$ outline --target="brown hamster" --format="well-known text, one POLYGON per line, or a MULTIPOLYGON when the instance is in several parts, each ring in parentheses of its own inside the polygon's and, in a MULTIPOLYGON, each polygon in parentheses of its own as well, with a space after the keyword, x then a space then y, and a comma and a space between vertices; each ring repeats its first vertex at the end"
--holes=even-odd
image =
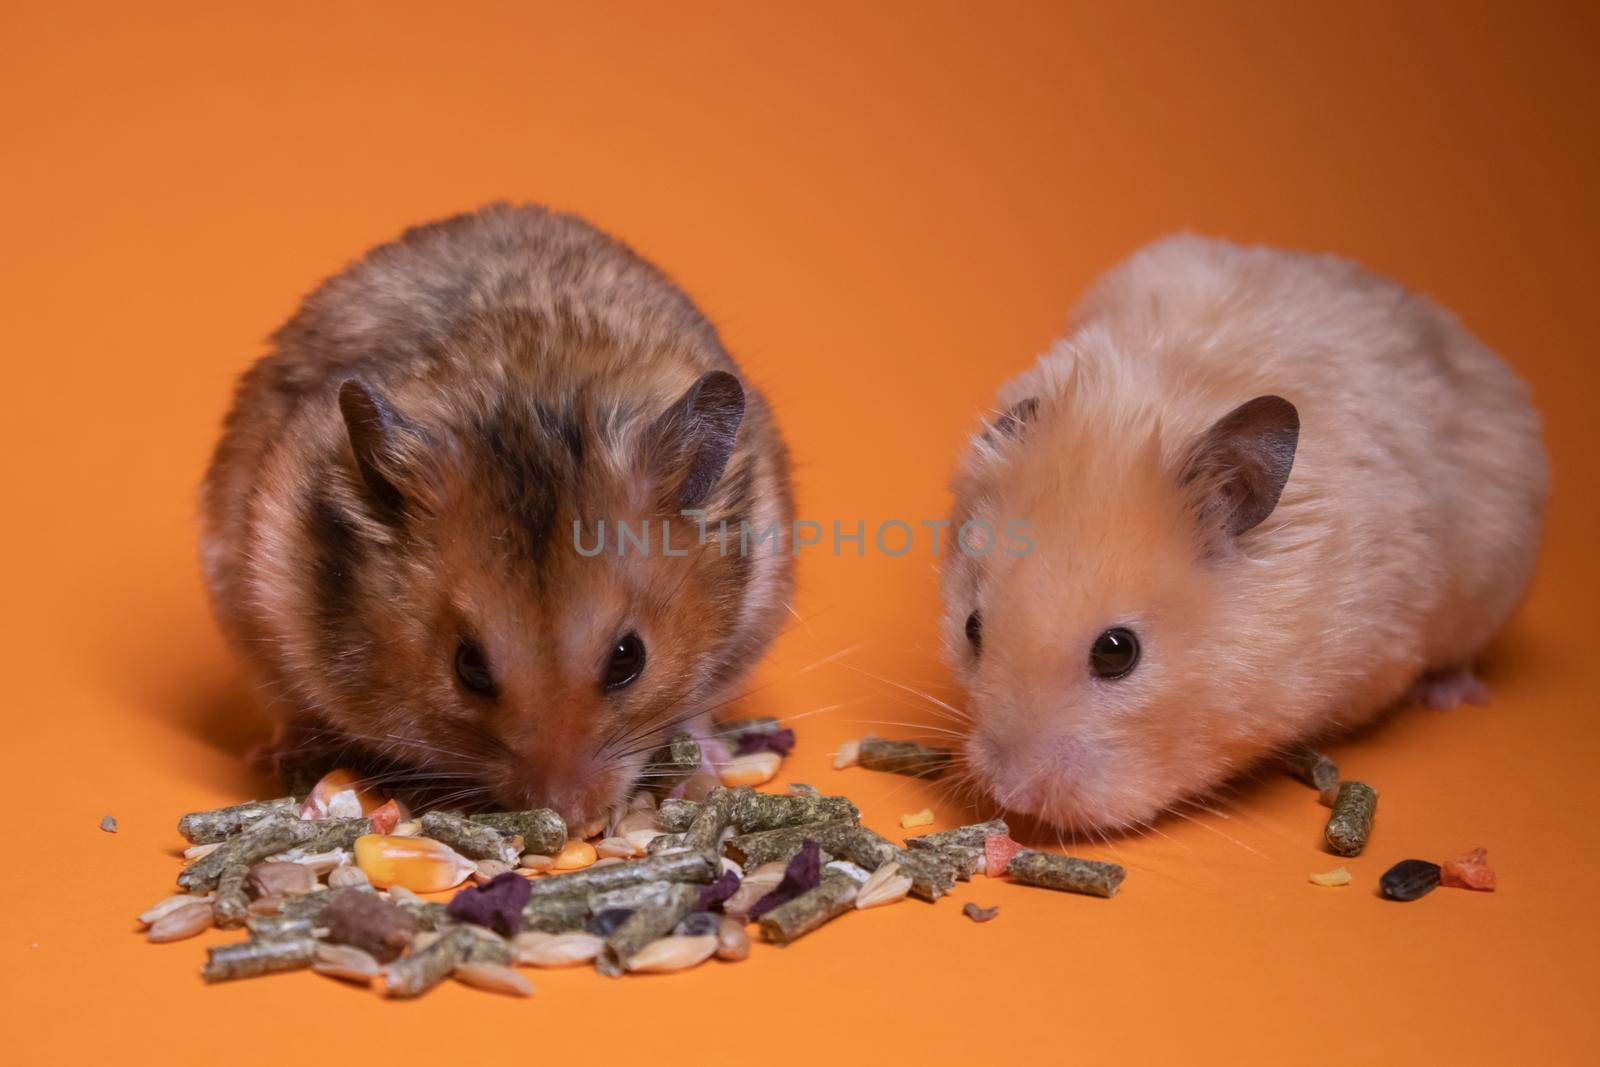
POLYGON ((1177 236, 1144 249, 1100 280, 1073 314, 1065 339, 999 393, 999 415, 974 438, 954 480, 954 525, 971 522, 967 548, 944 557, 945 644, 968 695, 967 773, 1002 805, 1072 831, 1137 827, 1293 741, 1359 726, 1409 693, 1439 706, 1484 696, 1469 667, 1521 599, 1534 565, 1549 477, 1536 414, 1518 377, 1436 304, 1342 260, 1177 236), (1022 537, 996 537, 987 555, 975 550, 1013 521, 1022 537))
POLYGON ((273 350, 244 375, 202 489, 202 567, 222 629, 261 675, 281 712, 280 753, 320 744, 348 760, 382 762, 396 782, 433 785, 435 802, 558 809, 571 823, 591 821, 629 792, 649 752, 674 731, 705 728, 709 709, 730 695, 776 634, 792 593, 792 559, 786 535, 727 552, 714 539, 719 520, 790 530, 793 509, 785 449, 763 396, 743 380, 711 324, 669 279, 622 244, 574 216, 502 204, 411 229, 320 285, 272 338, 273 350), (618 521, 651 541, 619 545, 618 521), (703 511, 707 530, 679 513, 703 511))

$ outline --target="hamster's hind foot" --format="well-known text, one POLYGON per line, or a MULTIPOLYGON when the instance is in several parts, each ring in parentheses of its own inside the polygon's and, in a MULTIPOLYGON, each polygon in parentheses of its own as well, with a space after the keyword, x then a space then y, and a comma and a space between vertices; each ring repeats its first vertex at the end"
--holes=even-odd
POLYGON ((1462 704, 1483 705, 1488 703, 1489 691, 1486 685, 1476 677, 1469 665, 1456 668, 1426 673, 1414 683, 1407 695, 1408 702, 1418 703, 1435 710, 1449 710, 1462 704))

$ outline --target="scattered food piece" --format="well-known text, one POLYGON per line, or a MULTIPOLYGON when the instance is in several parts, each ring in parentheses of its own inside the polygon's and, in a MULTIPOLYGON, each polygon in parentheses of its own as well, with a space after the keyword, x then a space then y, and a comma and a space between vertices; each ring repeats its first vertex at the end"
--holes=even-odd
POLYGON ((210 894, 197 895, 191 894, 179 894, 167 897, 148 908, 137 917, 137 921, 147 927, 164 916, 185 905, 199 903, 209 903, 211 899, 210 894))
POLYGON ((420 949, 415 947, 408 956, 390 965, 384 972, 384 994, 394 998, 408 998, 420 996, 444 980, 458 964, 466 961, 477 939, 470 927, 456 927, 441 934, 420 949))
POLYGON ((327 941, 354 946, 384 963, 394 959, 409 945, 418 930, 418 922, 412 912, 367 890, 357 889, 329 890, 331 898, 321 909, 316 922, 327 931, 327 941))
POLYGON ((1444 864, 1441 870, 1440 884, 1451 887, 1490 892, 1495 890, 1497 883, 1495 872, 1486 864, 1486 848, 1477 847, 1444 864))
POLYGON ((553 870, 562 871, 576 870, 591 866, 599 857, 594 846, 583 840, 574 839, 567 842, 553 858, 553 870))
POLYGON ((523 910, 532 894, 529 881, 507 870, 480 887, 468 887, 457 892, 447 906, 447 914, 459 921, 489 928, 506 937, 512 937, 520 930, 523 910))
POLYGON ((327 874, 327 882, 330 889, 334 889, 370 885, 370 880, 366 874, 360 867, 347 865, 335 868, 327 874))
POLYGON ((1339 768, 1329 757, 1306 746, 1299 745, 1284 753, 1283 760, 1294 777, 1320 792, 1335 787, 1339 784, 1339 768))
POLYGON ((699 744, 694 737, 685 732, 672 737, 664 747, 654 753, 647 762, 646 788, 659 798, 664 797, 686 783, 693 780, 705 762, 705 756, 699 744))
POLYGON ((293 862, 278 862, 268 861, 249 868, 245 886, 253 897, 302 895, 318 889, 318 877, 309 866, 293 862))
POLYGON ((253 801, 221 808, 185 814, 178 822, 178 832, 193 845, 217 844, 246 829, 258 821, 274 813, 293 813, 300 806, 293 796, 266 801, 253 801))
POLYGON ((207 983, 242 979, 310 967, 314 960, 318 943, 313 937, 294 939, 256 939, 209 948, 201 976, 207 983))
POLYGON ((770 910, 760 917, 760 930, 764 940, 778 944, 788 944, 850 910, 860 888, 857 882, 847 875, 831 871, 816 887, 770 910))
POLYGON ((513 868, 508 864, 499 860, 490 859, 476 861, 476 869, 471 879, 480 886, 485 885, 502 875, 510 872, 513 868))
POLYGON ((740 877, 733 872, 724 870, 716 879, 701 888, 696 904, 696 912, 706 912, 715 907, 719 907, 736 893, 741 883, 740 877))
POLYGON ((903 814, 900 818, 900 824, 902 828, 913 828, 932 824, 934 820, 934 814, 930 808, 925 808, 917 812, 903 814))
POLYGON ((1007 870, 1013 880, 1025 884, 1062 891, 1080 893, 1108 898, 1115 896, 1126 873, 1120 865, 1024 849, 1016 854, 1009 862, 1007 870))
POLYGON ((789 784, 786 791, 788 795, 806 797, 813 797, 821 795, 820 791, 814 786, 804 783, 793 782, 789 784))
POLYGON ((1374 819, 1378 795, 1372 787, 1359 781, 1345 781, 1340 783, 1325 831, 1326 842, 1333 851, 1344 856, 1357 856, 1365 849, 1374 819))
POLYGON ((1331 786, 1320 791, 1318 799, 1320 804, 1325 807, 1332 808, 1337 801, 1338 793, 1338 786, 1331 786))
POLYGON ((432 810, 421 817, 421 830, 424 837, 440 842, 472 860, 497 860, 510 865, 516 863, 523 850, 522 845, 514 840, 519 834, 505 833, 494 827, 451 813, 432 810))
POLYGON ((886 905, 904 899, 911 889, 913 879, 901 873, 899 862, 891 861, 874 870, 861 885, 853 901, 854 908, 861 910, 886 905))
POLYGON ((773 890, 783 879, 787 865, 785 861, 761 864, 747 871, 737 890, 723 905, 724 913, 745 917, 757 901, 773 890))
POLYGON ((381 973, 383 967, 373 956, 353 946, 322 942, 317 945, 312 968, 315 972, 344 980, 367 984, 381 973))
POLYGON ((523 997, 533 996, 534 991, 532 983, 523 975, 507 966, 485 962, 464 962, 456 965, 452 973, 456 979, 477 989, 523 997))
POLYGON ((860 741, 857 751, 859 763, 864 768, 923 778, 936 778, 943 774, 953 759, 953 754, 948 750, 910 741, 870 738, 860 741))
POLYGON ((573 931, 558 933, 529 931, 518 935, 513 942, 516 962, 539 967, 561 967, 593 962, 604 943, 602 937, 586 931, 573 931))
POLYGON ((635 847, 631 841, 621 837, 609 837, 601 840, 595 846, 596 854, 601 858, 632 858, 638 854, 640 850, 635 847))
POLYGON ((761 785, 775 778, 782 764, 782 757, 774 751, 760 751, 745 755, 736 755, 717 771, 722 784, 729 788, 761 785))
POLYGON ((1380 892, 1386 898, 1399 901, 1413 901, 1424 896, 1440 884, 1441 868, 1438 864, 1418 859, 1407 859, 1399 862, 1384 873, 1380 880, 1380 892))
POLYGON ((743 921, 726 915, 721 918, 717 933, 717 941, 716 954, 719 959, 732 962, 746 959, 750 952, 750 940, 743 921))
POLYGON ((697 936, 686 936, 674 935, 658 939, 650 943, 626 961, 626 970, 636 973, 672 973, 688 969, 698 965, 711 957, 717 950, 719 942, 715 934, 697 936))
POLYGON ((213 908, 209 898, 171 908, 151 922, 147 939, 155 943, 164 943, 185 939, 202 933, 213 925, 213 908))
POLYGON ((186 861, 192 862, 203 858, 221 847, 225 842, 217 841, 208 843, 190 846, 184 850, 183 855, 186 861))
POLYGON ((963 914, 976 923, 984 923, 996 918, 1000 910, 998 905, 985 908, 969 901, 963 908, 963 914))
POLYGON ((1334 887, 1346 885, 1352 881, 1351 876, 1346 867, 1341 866, 1326 872, 1314 873, 1309 876, 1309 880, 1315 885, 1327 887, 1334 887))
POLYGON ((118 829, 117 821, 114 816, 107 815, 102 818, 99 825, 101 830, 110 833, 116 833, 118 829))
POLYGON ((597 910, 585 927, 586 932, 604 939, 612 936, 632 914, 633 909, 626 907, 611 907, 597 910))
POLYGON ((833 766, 836 770, 859 765, 860 740, 849 740, 842 743, 835 756, 833 766))
POLYGON ((392 833, 402 820, 402 812, 396 800, 390 799, 372 810, 369 814, 374 833, 384 835, 392 833))
MULTIPOLYGON (((533 809, 521 811, 474 814, 469 821, 494 829, 507 839, 520 837, 522 841, 520 852, 553 856, 569 838, 568 829, 560 815, 550 809, 533 809)), ((589 835, 572 835, 581 838, 589 835)))
POLYGON ((546 871, 553 869, 555 861, 553 856, 531 853, 526 853, 520 859, 521 867, 538 871, 546 871))
POLYGON ((998 878, 1006 874, 1011 860, 1023 849, 1022 845, 1009 837, 1008 832, 987 835, 984 840, 985 863, 983 873, 988 877, 998 878))
POLYGON ((358 818, 378 807, 379 801, 359 789, 357 776, 354 771, 347 769, 335 769, 324 775, 313 787, 299 808, 300 818, 308 820, 318 820, 332 818, 358 818))
POLYGON ((382 889, 398 886, 420 893, 441 892, 458 886, 476 871, 475 864, 445 844, 431 838, 366 835, 354 841, 355 862, 368 877, 372 885, 382 889))
POLYGON ((821 851, 816 841, 808 839, 804 841, 799 851, 787 864, 782 878, 777 885, 750 908, 749 917, 752 921, 760 920, 766 913, 795 899, 802 894, 817 887, 821 880, 821 851))

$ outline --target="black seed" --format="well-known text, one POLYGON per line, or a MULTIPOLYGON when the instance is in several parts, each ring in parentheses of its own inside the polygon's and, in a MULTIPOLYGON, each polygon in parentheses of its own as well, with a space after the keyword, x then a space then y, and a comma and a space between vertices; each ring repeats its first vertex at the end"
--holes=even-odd
POLYGON ((1410 901, 1418 899, 1433 890, 1440 883, 1441 869, 1438 864, 1418 859, 1407 859, 1396 864, 1383 874, 1380 880, 1380 891, 1384 897, 1399 901, 1410 901))

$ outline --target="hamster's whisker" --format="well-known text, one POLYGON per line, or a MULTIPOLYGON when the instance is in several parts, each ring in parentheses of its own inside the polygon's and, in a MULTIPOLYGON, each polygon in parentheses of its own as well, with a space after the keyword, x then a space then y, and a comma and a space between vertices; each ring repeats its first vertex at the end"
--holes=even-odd
POLYGON ((901 727, 914 732, 929 735, 939 735, 959 739, 965 739, 967 733, 943 727, 927 724, 887 720, 875 720, 849 719, 844 722, 857 725, 901 727))
POLYGON ((930 695, 895 681, 847 663, 841 663, 837 665, 925 700, 936 707, 944 710, 955 716, 957 721, 967 722, 971 720, 968 713, 930 695))
POLYGON ((1242 841, 1210 825, 1204 821, 1196 818, 1176 808, 1170 808, 1169 813, 1175 816, 1186 820, 1206 830, 1263 859, 1270 860, 1270 857, 1242 841))

